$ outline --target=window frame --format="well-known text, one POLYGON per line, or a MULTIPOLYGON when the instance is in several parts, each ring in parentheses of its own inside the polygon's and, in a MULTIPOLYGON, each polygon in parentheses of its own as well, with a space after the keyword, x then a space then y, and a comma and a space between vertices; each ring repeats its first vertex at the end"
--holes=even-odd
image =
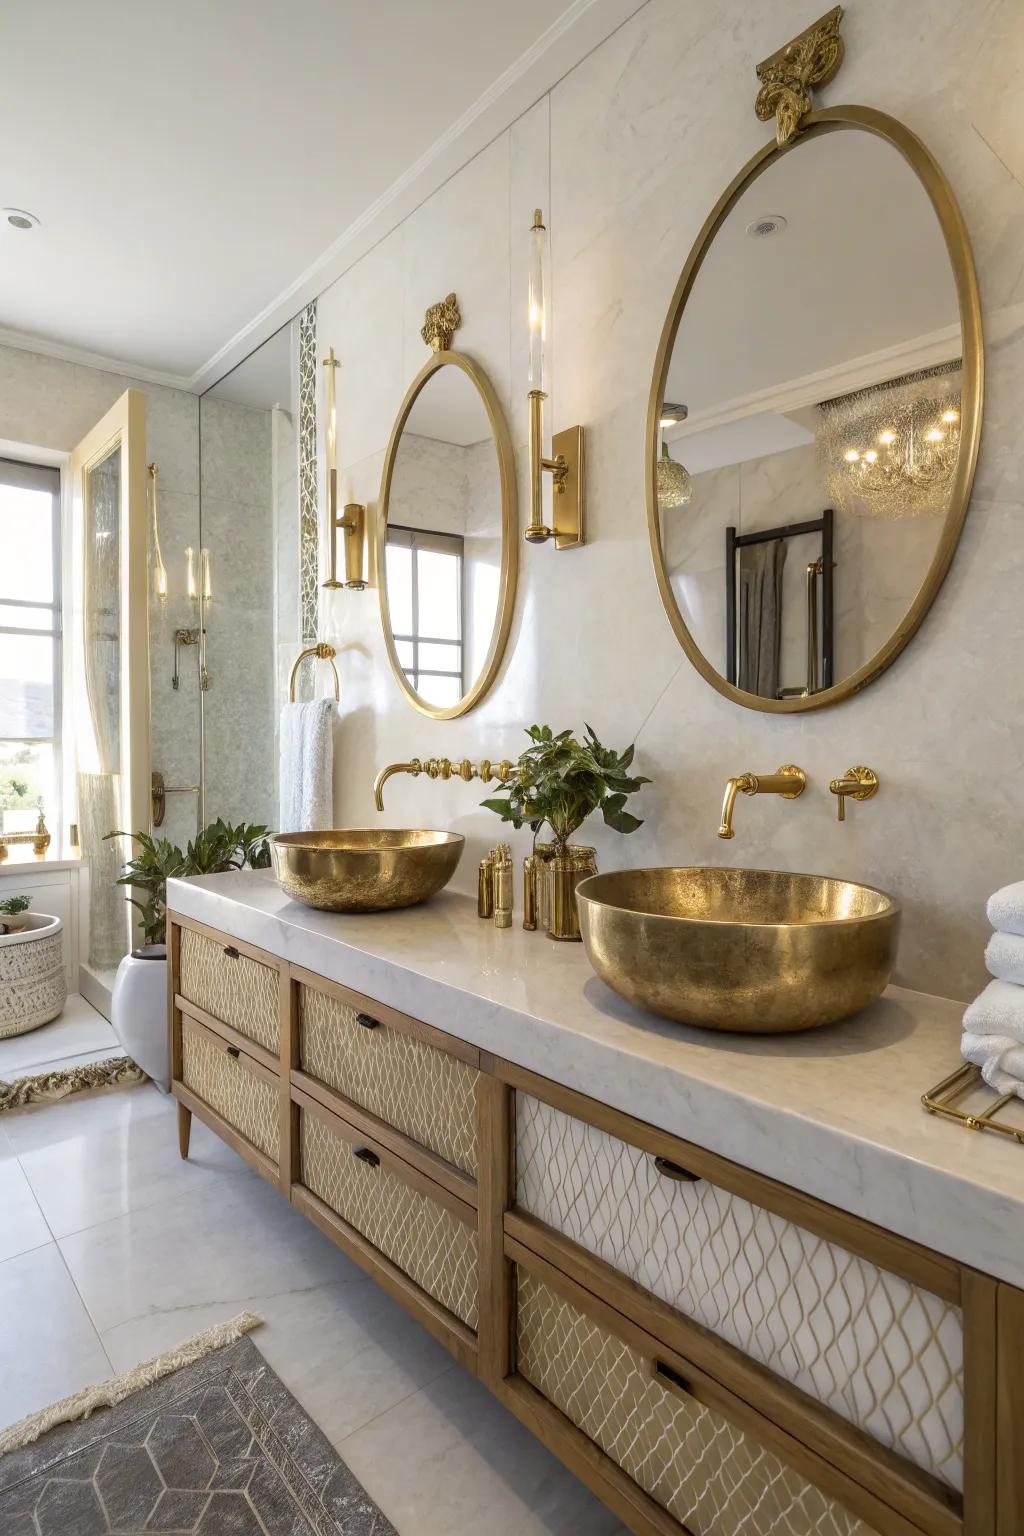
MULTIPOLYGON (((51 498, 52 601, 48 603, 0 595, 0 609, 49 610, 52 616, 51 628, 45 629, 0 623, 0 634, 34 638, 49 638, 52 644, 52 733, 49 737, 12 735, 5 733, 0 722, 0 745, 48 746, 52 749, 54 803, 44 806, 50 832, 60 837, 63 824, 63 668, 64 646, 62 558, 62 475, 57 465, 20 460, 0 452, 0 487, 18 487, 48 491, 51 498)), ((4 828, 0 811, 0 835, 4 828)))
POLYGON ((465 537, 461 534, 388 522, 384 551, 389 545, 410 549, 412 561, 411 583, 412 633, 392 631, 392 638, 396 647, 403 643, 413 645, 413 658, 411 666, 402 668, 412 688, 421 697, 420 680, 427 677, 455 678, 459 685, 459 697, 465 695, 465 537), (458 616, 458 635, 455 640, 423 634, 419 628, 419 598, 418 553, 421 549, 429 552, 454 554, 458 562, 457 578, 459 595, 458 616), (455 650, 458 664, 457 671, 419 666, 419 649, 421 645, 449 646, 455 650))

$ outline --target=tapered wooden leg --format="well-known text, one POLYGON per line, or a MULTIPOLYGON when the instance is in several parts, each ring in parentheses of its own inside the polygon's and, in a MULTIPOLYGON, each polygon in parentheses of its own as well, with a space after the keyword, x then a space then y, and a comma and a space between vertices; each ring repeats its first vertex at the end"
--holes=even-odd
POLYGON ((188 1158, 192 1116, 192 1112, 178 1101, 177 1108, 179 1151, 182 1159, 188 1158))

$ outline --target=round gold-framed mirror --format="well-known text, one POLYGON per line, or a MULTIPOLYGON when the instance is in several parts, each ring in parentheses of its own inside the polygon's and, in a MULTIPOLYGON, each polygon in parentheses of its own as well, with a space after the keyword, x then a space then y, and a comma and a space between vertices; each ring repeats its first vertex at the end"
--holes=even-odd
POLYGON ((950 566, 966 516, 978 453, 983 398, 983 349, 979 295, 968 236, 951 188, 928 148, 901 122, 872 108, 845 106, 808 113, 795 138, 759 149, 724 191, 697 236, 676 287, 656 357, 647 420, 646 491, 651 548, 661 597, 674 631, 694 666, 720 693, 745 707, 778 714, 814 710, 850 697, 887 669, 919 628, 950 566))
POLYGON ((405 697, 419 712, 439 720, 453 719, 472 710, 490 689, 501 667, 513 617, 518 573, 518 504, 513 448, 501 404, 484 370, 463 354, 444 349, 434 351, 407 391, 390 436, 383 467, 376 532, 378 585, 383 632, 391 668, 405 697))

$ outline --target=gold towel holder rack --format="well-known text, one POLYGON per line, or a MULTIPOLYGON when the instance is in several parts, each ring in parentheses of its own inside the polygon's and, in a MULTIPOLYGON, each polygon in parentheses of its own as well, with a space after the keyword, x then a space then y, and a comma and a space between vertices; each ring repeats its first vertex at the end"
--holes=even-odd
POLYGON ((299 670, 303 661, 311 656, 328 662, 333 675, 335 700, 340 702, 340 684, 338 672, 335 664, 336 648, 328 643, 320 642, 301 651, 294 664, 289 678, 289 702, 295 703, 296 682, 299 670))

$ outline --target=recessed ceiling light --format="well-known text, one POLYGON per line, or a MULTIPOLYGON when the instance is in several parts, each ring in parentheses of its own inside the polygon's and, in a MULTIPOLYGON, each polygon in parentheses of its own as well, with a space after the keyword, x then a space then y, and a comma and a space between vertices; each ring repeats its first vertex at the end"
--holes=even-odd
POLYGON ((763 239, 782 233, 787 227, 788 220, 783 216, 775 214, 766 214, 751 221, 746 227, 746 234, 753 239, 763 239))
POLYGON ((40 220, 34 214, 22 209, 8 207, 1 210, 9 225, 17 229, 27 230, 39 226, 40 220))

